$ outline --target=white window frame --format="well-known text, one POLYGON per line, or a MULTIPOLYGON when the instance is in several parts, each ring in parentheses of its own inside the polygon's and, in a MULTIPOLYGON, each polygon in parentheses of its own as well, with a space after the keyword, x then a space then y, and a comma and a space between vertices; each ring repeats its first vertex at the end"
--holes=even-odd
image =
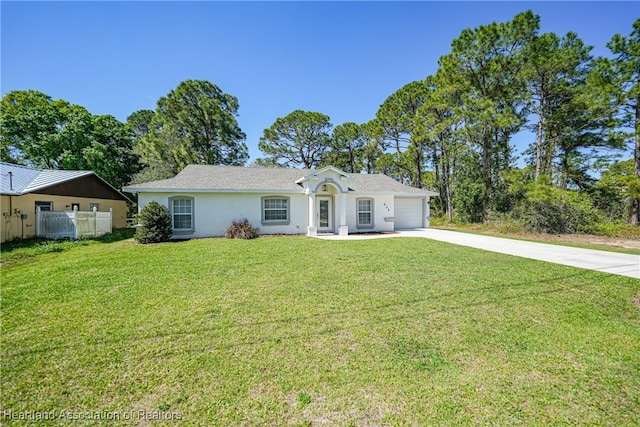
POLYGON ((193 233, 195 229, 195 201, 193 197, 185 196, 174 196, 169 198, 169 209, 171 214, 172 222, 172 229, 175 234, 182 234, 193 233), (175 213, 174 208, 174 201, 188 201, 190 204, 190 213, 175 213), (175 226, 176 216, 190 216, 190 228, 176 228, 175 226))
POLYGON ((290 197, 282 196, 265 196, 261 198, 261 221, 262 225, 286 225, 290 224, 290 197), (286 211, 286 218, 271 219, 267 219, 267 211, 286 211), (278 207, 271 208, 266 206, 268 200, 282 200, 286 202, 286 208, 278 207))
POLYGON ((370 229, 375 227, 374 214, 374 198, 356 198, 356 227, 359 229, 370 229), (370 223, 362 223, 360 220, 360 213, 370 213, 370 223), (360 201, 369 201, 369 210, 360 210, 360 201))

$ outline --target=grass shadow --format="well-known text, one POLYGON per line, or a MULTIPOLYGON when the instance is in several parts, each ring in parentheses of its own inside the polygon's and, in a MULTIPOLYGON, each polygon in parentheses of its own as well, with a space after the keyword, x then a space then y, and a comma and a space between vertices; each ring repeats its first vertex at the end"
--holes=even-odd
POLYGON ((134 228, 125 228, 121 229, 116 229, 111 232, 97 238, 77 239, 71 239, 67 238, 61 239, 53 239, 35 238, 16 240, 3 243, 0 247, 0 261, 5 265, 49 253, 63 252, 74 247, 83 246, 95 243, 112 243, 132 238, 135 232, 134 228))

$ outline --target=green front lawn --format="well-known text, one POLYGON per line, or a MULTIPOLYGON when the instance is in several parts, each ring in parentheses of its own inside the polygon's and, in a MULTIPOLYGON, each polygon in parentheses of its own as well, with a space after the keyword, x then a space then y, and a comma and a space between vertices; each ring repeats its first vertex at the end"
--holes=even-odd
MULTIPOLYGON (((2 391, 0 409, 16 416, 32 410, 85 418, 84 424, 97 424, 89 418, 120 417, 120 425, 310 425, 541 424, 582 424, 636 425, 640 416, 640 281, 420 239, 399 238, 361 241, 325 241, 300 237, 280 237, 243 241, 213 239, 140 246, 131 241, 79 245, 19 259, 2 266, 2 391), (139 417, 174 417, 164 423, 139 417)), ((34 424, 52 425, 51 420, 34 424)))

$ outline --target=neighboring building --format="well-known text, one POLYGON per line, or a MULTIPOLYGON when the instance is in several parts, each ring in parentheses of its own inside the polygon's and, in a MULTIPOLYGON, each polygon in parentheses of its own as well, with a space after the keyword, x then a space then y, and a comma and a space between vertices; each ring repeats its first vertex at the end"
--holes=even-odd
POLYGON ((89 171, 43 170, 0 162, 0 172, 1 180, 0 193, 1 197, 0 204, 2 215, 0 231, 1 242, 21 238, 35 237, 35 214, 38 206, 43 211, 72 211, 76 206, 79 211, 91 211, 95 207, 97 211, 106 212, 112 209, 112 223, 114 228, 126 227, 126 206, 129 199, 93 172, 89 171))
POLYGON ((316 170, 199 165, 189 165, 174 178, 127 186, 122 191, 138 194, 139 210, 153 200, 168 207, 172 215, 174 238, 192 238, 222 236, 234 219, 246 218, 264 234, 305 234, 312 236, 318 233, 338 233, 342 235, 360 232, 390 232, 396 229, 429 227, 429 199, 438 193, 402 185, 388 176, 377 174, 349 174, 331 166, 316 170))

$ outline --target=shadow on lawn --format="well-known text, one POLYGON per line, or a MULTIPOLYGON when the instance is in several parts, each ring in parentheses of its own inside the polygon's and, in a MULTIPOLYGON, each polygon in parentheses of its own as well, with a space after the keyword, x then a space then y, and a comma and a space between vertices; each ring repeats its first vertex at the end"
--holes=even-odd
MULTIPOLYGON (((223 329, 214 326, 185 331, 171 331, 149 335, 129 336, 127 340, 113 338, 101 339, 82 343, 82 345, 109 345, 118 343, 135 342, 168 338, 186 337, 194 335, 211 334, 211 347, 183 349, 176 351, 166 351, 150 357, 165 357, 169 354, 206 352, 218 349, 227 349, 309 338, 315 336, 329 335, 373 322, 377 324, 389 323, 401 320, 415 318, 415 313, 408 313, 384 316, 385 310, 431 302, 434 306, 424 308, 423 312, 427 315, 457 311, 475 307, 498 306, 507 301, 520 299, 524 293, 527 297, 549 295, 564 291, 575 291, 579 288, 562 285, 537 291, 527 291, 530 287, 542 284, 560 282, 566 279, 581 277, 593 273, 586 270, 576 273, 538 280, 494 286, 487 286, 459 291, 449 292, 393 303, 377 305, 354 310, 337 310, 304 316, 287 317, 275 320, 237 323, 223 329), (286 333, 280 336, 259 338, 229 343, 225 336, 234 336, 233 329, 255 326, 286 324, 294 322, 329 324, 333 318, 337 323, 309 333, 286 333), (494 291, 494 296, 479 301, 461 302, 473 295, 482 294, 488 291, 494 291), (507 296, 500 290, 522 289, 517 295, 507 296), (362 319, 352 315, 356 313, 369 313, 378 315, 362 319), (219 337, 225 340, 216 342, 215 332, 224 332, 219 337)), ((42 348, 24 349, 14 352, 9 352, 6 356, 25 356, 74 347, 80 344, 76 342, 65 345, 53 345, 42 348)))
POLYGON ((116 229, 112 232, 97 238, 85 239, 78 239, 76 240, 67 238, 61 239, 51 239, 37 238, 21 239, 5 242, 0 247, 0 252, 5 253, 14 251, 20 249, 32 249, 36 250, 43 247, 63 244, 67 244, 69 246, 81 246, 90 241, 94 241, 104 243, 110 243, 128 239, 133 237, 136 229, 130 228, 124 228, 122 229, 116 229))
POLYGON ((98 238, 84 239, 66 239, 50 240, 39 238, 33 238, 21 240, 17 240, 3 243, 0 247, 0 259, 1 265, 5 267, 46 253, 57 253, 66 251, 74 247, 85 246, 96 242, 101 243, 112 243, 131 238, 136 230, 127 228, 125 229, 117 229, 98 238))

